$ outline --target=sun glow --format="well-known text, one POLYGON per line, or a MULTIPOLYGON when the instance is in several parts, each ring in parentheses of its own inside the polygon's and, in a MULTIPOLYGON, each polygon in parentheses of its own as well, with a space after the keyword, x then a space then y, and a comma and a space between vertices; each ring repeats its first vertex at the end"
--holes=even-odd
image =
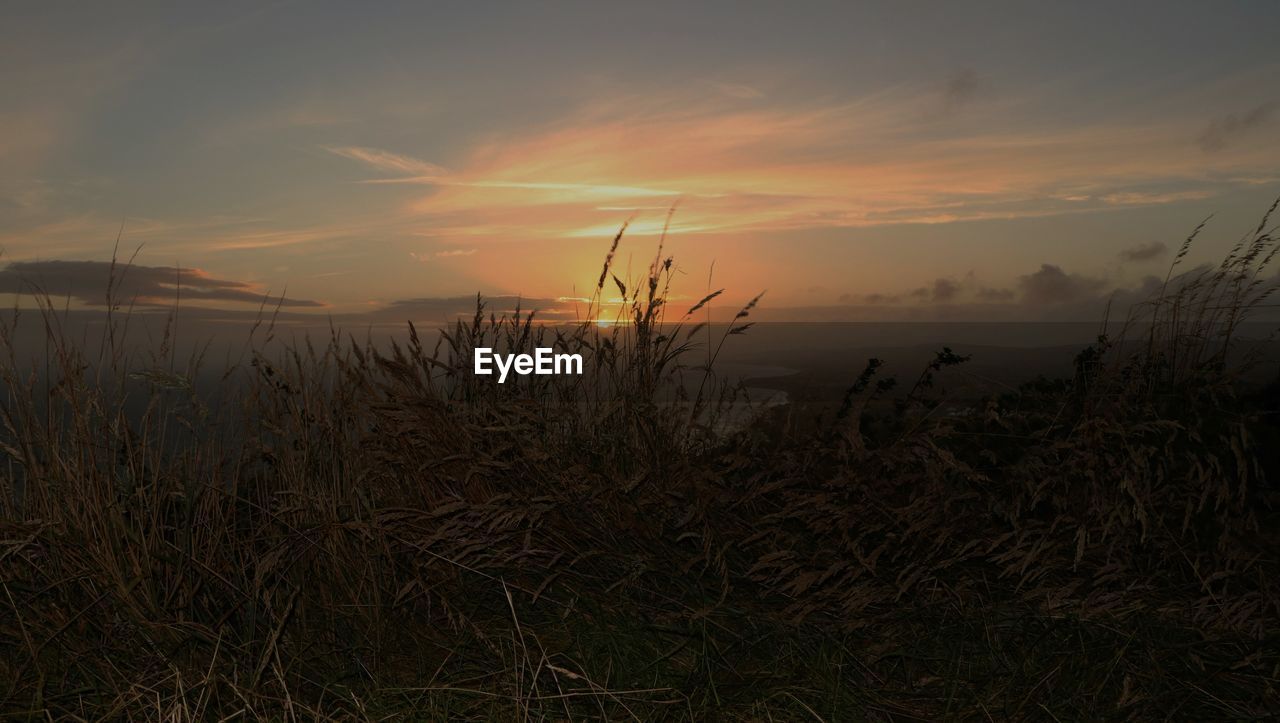
POLYGON ((736 104, 732 101, 678 98, 633 108, 622 102, 580 110, 571 121, 535 126, 474 146, 449 167, 367 147, 329 149, 384 176, 365 183, 401 185, 408 195, 396 212, 432 243, 422 253, 436 259, 441 247, 464 246, 477 252, 450 257, 449 267, 483 289, 555 298, 567 279, 596 277, 602 250, 625 222, 632 244, 619 251, 617 267, 626 269, 629 258, 647 266, 649 247, 666 231, 681 265, 700 276, 714 262, 723 286, 748 289, 770 287, 795 304, 839 298, 835 291, 880 284, 884 274, 899 271, 872 263, 845 264, 857 251, 828 243, 836 231, 898 225, 936 226, 963 222, 1024 219, 1166 203, 1204 189, 1152 192, 1146 179, 1216 173, 1276 161, 1275 150, 1256 158, 1234 148, 1191 159, 1179 152, 1189 132, 1183 125, 1038 126, 1011 133, 998 121, 1011 109, 992 103, 949 135, 939 136, 936 121, 921 116, 919 98, 904 90, 828 106, 792 107, 736 104), (791 238, 805 233, 839 262, 796 259, 791 238))

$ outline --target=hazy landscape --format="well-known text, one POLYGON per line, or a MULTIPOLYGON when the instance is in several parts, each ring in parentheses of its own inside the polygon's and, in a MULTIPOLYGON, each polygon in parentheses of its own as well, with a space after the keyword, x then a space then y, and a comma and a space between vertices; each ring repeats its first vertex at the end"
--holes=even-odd
POLYGON ((1277 614, 1274 463, 1264 450, 1277 441, 1275 347, 1241 329, 1276 289, 1268 268, 1277 247, 1267 220, 1215 269, 1183 276, 1112 331, 1098 330, 1091 343, 1067 344, 1082 326, 1038 327, 1040 341, 1005 325, 965 327, 751 326, 752 302, 728 326, 694 322, 706 298, 683 312, 664 299, 672 263, 658 256, 646 277, 616 281, 606 258, 596 299, 609 278, 622 291, 628 324, 536 325, 529 315, 486 315, 481 298, 473 319, 376 343, 341 335, 278 344, 270 317, 251 330, 241 364, 203 368, 171 353, 172 326, 146 357, 126 343, 130 319, 109 302, 96 350, 63 336, 56 304, 6 323, 4 542, 6 708, 20 716, 134 717, 727 718, 1141 717, 1250 718, 1274 710, 1277 614), (470 349, 530 349, 552 343, 587 357, 584 377, 520 377, 505 385, 469 373, 470 349), (13 327, 34 321, 47 335, 47 367, 21 363, 13 327), (879 339, 894 360, 859 356, 879 339))

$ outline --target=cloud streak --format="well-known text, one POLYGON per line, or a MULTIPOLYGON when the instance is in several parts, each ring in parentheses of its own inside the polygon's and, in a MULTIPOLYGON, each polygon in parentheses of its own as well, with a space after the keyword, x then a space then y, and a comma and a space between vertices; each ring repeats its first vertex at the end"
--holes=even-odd
MULTIPOLYGON (((719 98, 673 97, 630 104, 622 97, 582 108, 560 120, 476 144, 449 169, 405 154, 359 146, 333 147, 329 151, 385 174, 366 183, 431 186, 430 192, 402 205, 397 211, 432 226, 440 237, 511 237, 560 239, 608 236, 630 212, 635 213, 632 236, 661 233, 666 209, 679 199, 680 211, 671 230, 681 234, 732 234, 1026 218, 1164 204, 1210 197, 1232 186, 1221 177, 1243 165, 1260 167, 1280 161, 1280 148, 1242 157, 1227 149, 1210 161, 1185 158, 1185 125, 1175 121, 1154 125, 1028 125, 1012 130, 1004 117, 1026 112, 1019 101, 970 104, 980 82, 972 71, 960 71, 947 81, 943 95, 947 106, 966 105, 968 123, 955 125, 919 114, 926 92, 890 91, 856 101, 807 107, 745 106, 719 98)), ((1269 111, 1257 110, 1219 122, 1213 137, 1225 137, 1261 123, 1269 111)))
POLYGON ((1274 102, 1266 102, 1240 113, 1232 113, 1212 120, 1197 138, 1197 143, 1206 153, 1219 151, 1234 143, 1241 137, 1256 129, 1269 124, 1273 119, 1278 104, 1274 102))
POLYGON ((414 158, 378 149, 353 146, 338 146, 325 149, 333 154, 356 161, 383 171, 410 175, 421 178, 429 178, 442 177, 448 174, 448 170, 440 166, 414 158))
MULTIPOLYGON (((392 301, 367 315, 371 317, 392 320, 430 320, 450 321, 456 318, 474 316, 477 306, 477 296, 425 297, 392 301)), ((511 315, 518 309, 523 313, 537 311, 537 316, 553 320, 557 318, 572 318, 575 305, 573 300, 535 297, 528 298, 511 295, 483 296, 486 314, 511 315)))
POLYGON ((102 261, 60 261, 13 262, 0 271, 0 293, 47 295, 54 298, 69 297, 89 306, 101 306, 107 304, 108 288, 113 272, 116 279, 112 294, 115 301, 150 306, 168 306, 178 301, 204 301, 276 305, 292 308, 318 308, 325 305, 317 301, 271 295, 246 282, 215 278, 203 270, 192 268, 117 265, 113 271, 111 262, 102 261))

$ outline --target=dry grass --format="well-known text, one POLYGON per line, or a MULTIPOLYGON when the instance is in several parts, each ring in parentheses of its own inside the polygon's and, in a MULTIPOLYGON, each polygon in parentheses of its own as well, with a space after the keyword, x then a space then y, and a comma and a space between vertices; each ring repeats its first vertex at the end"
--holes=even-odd
POLYGON ((334 333, 323 346, 281 347, 266 317, 212 399, 193 388, 201 358, 179 361, 169 332, 149 358, 128 353, 128 310, 109 304, 106 339, 96 353, 66 342, 50 299, 30 321, 48 327, 49 369, 32 372, 6 324, 0 513, 0 707, 14 718, 616 718, 735 719, 1108 718, 1249 719, 1280 708, 1275 483, 1265 478, 1256 436, 1266 425, 1240 394, 1226 356, 1233 329, 1272 292, 1267 268, 1277 248, 1265 221, 1215 272, 1174 276, 1137 322, 1081 354, 1075 379, 1034 384, 987 402, 978 415, 940 416, 933 382, 965 359, 945 349, 889 413, 879 364, 871 364, 824 426, 807 432, 773 419, 726 438, 711 432, 735 389, 714 379, 714 355, 728 336, 745 332, 752 303, 718 332, 693 321, 708 297, 687 312, 666 308, 671 261, 659 251, 646 277, 624 282, 605 261, 593 305, 611 284, 626 298, 627 325, 542 326, 529 314, 487 316, 483 305, 429 345, 410 327, 406 343, 382 349, 334 333), (470 349, 552 346, 586 356, 584 377, 527 377, 501 386, 469 374, 470 349))

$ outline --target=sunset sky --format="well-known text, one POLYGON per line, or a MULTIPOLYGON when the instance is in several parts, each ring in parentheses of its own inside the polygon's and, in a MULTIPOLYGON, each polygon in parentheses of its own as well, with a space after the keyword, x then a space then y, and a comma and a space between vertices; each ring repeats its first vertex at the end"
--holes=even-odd
POLYGON ((117 231, 126 255, 141 243, 133 291, 141 303, 169 303, 172 271, 182 266, 189 304, 241 309, 270 291, 298 312, 440 317, 456 298, 474 294, 518 295, 553 306, 592 288, 614 231, 634 218, 617 258, 636 273, 647 265, 668 209, 676 205, 668 247, 682 271, 675 292, 695 300, 711 283, 735 301, 765 289, 773 318, 926 318, 948 307, 1030 318, 1093 303, 1116 289, 1139 289, 1149 275, 1163 276, 1176 246, 1206 215, 1217 214, 1191 261, 1211 260, 1253 226, 1280 191, 1280 3, 1260 2, 1058 3, 311 3, 93 4, 5 2, 0 15, 0 269, 0 299, 34 282, 79 304, 98 303, 117 231))

